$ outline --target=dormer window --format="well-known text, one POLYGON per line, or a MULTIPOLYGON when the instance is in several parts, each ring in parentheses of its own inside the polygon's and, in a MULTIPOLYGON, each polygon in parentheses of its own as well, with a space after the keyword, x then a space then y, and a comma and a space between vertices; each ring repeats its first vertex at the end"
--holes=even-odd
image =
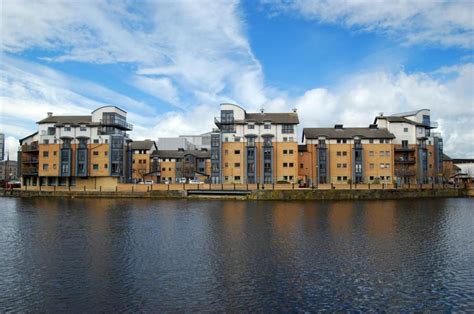
POLYGON ((255 124, 253 123, 249 123, 247 126, 248 129, 255 129, 255 124))
POLYGON ((71 131, 71 127, 68 125, 67 124, 64 128, 64 131, 68 132, 71 131))
POLYGON ((264 129, 271 129, 271 123, 269 122, 265 122, 264 125, 264 129))

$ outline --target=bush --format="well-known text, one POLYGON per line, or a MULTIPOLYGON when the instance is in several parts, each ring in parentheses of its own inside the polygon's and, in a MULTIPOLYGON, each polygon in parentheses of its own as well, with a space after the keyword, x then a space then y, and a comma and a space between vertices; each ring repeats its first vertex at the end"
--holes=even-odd
POLYGON ((379 178, 375 178, 372 182, 372 184, 380 184, 380 179, 379 178))
POLYGON ((281 181, 277 181, 277 184, 289 184, 289 182, 284 180, 279 180, 281 181))

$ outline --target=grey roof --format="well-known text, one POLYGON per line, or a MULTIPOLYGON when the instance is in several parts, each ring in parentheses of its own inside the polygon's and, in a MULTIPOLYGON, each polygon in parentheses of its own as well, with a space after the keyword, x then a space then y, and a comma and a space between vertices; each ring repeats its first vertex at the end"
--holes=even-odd
POLYGON ((45 123, 69 124, 90 124, 92 120, 92 116, 88 115, 90 116, 51 116, 37 122, 38 124, 45 123))
POLYGON ((35 132, 21 139, 19 139, 20 144, 25 140, 38 134, 38 131, 35 132))
POLYGON ((153 149, 154 146, 156 149, 156 145, 154 141, 150 140, 144 140, 142 141, 135 141, 131 142, 130 147, 131 150, 148 150, 153 149))
POLYGON ((210 158, 210 151, 206 150, 155 150, 152 154, 152 156, 156 156, 160 158, 178 158, 176 159, 184 158, 185 155, 193 155, 198 158, 210 158))
POLYGON ((374 123, 375 123, 377 119, 384 119, 388 121, 389 122, 402 123, 406 123, 418 126, 421 126, 426 127, 426 125, 411 120, 404 117, 396 116, 378 116, 377 118, 376 116, 374 123))
POLYGON ((319 137, 325 137, 331 139, 350 139, 356 136, 360 136, 361 138, 378 139, 392 139, 396 137, 386 129, 374 129, 359 127, 361 128, 344 128, 340 129, 330 128, 303 128, 303 135, 308 139, 316 139, 319 137))
POLYGON ((452 160, 451 157, 450 157, 447 155, 443 153, 443 160, 446 161, 451 161, 452 160))
POLYGON ((412 116, 417 114, 421 111, 426 110, 430 110, 428 109, 417 109, 419 110, 410 111, 406 112, 398 113, 391 114, 391 116, 396 116, 401 117, 412 116))
POLYGON ((245 122, 251 122, 262 123, 268 121, 272 123, 279 124, 299 124, 298 114, 294 112, 289 113, 245 113, 245 122))

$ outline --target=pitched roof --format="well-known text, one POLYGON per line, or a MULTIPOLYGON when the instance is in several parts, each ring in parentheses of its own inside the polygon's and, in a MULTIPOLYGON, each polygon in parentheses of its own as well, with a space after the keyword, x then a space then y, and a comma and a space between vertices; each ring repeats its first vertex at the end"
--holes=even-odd
POLYGON ((131 142, 130 147, 131 150, 149 150, 156 146, 154 141, 150 140, 144 140, 142 141, 135 141, 131 142))
POLYGON ((330 128, 303 128, 303 135, 308 139, 316 139, 320 137, 325 137, 331 139, 350 139, 356 136, 360 136, 361 138, 378 139, 392 139, 396 137, 386 129, 377 129, 365 128, 359 127, 361 128, 344 128, 340 129, 330 128))
POLYGON ((88 115, 90 116, 50 116, 37 122, 38 124, 45 123, 69 124, 90 124, 92 120, 92 116, 88 115))
POLYGON ((152 156, 155 156, 161 158, 174 158, 179 159, 183 158, 187 155, 192 155, 198 158, 210 158, 210 151, 206 150, 155 150, 152 154, 152 156))
POLYGON ((443 153, 443 160, 446 161, 451 161, 452 159, 447 155, 443 153))
POLYGON ((253 122, 260 123, 269 122, 277 124, 298 124, 299 122, 298 116, 296 112, 292 112, 290 113, 245 113, 245 122, 253 122))

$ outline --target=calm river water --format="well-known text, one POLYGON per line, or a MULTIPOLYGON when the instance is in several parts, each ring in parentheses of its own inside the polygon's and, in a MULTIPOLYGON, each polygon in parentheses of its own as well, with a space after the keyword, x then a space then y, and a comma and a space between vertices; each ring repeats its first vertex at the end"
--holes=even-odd
POLYGON ((408 311, 431 310, 453 311, 474 310, 474 199, 435 199, 384 201, 294 202, 194 201, 178 200, 62 199, 48 198, 20 199, 0 197, 0 311, 73 312, 232 310, 273 311, 337 309, 408 311))

